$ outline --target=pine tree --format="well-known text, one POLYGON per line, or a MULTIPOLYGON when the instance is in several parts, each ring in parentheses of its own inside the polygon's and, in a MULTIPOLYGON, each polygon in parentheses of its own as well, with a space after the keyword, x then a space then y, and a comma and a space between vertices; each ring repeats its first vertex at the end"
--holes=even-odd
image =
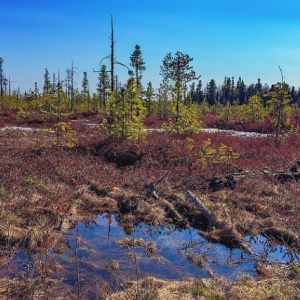
MULTIPOLYGON (((180 115, 181 111, 180 107, 183 100, 183 89, 187 82, 197 79, 195 71, 193 70, 193 66, 190 66, 191 61, 193 60, 188 54, 184 54, 178 51, 176 51, 174 58, 169 51, 163 60, 163 64, 160 68, 160 75, 162 75, 164 79, 169 79, 173 84, 174 91, 173 100, 175 106, 175 110, 173 110, 174 118, 173 122, 177 123, 182 116, 180 115)), ((174 126, 177 127, 177 125, 174 126)))
POLYGON ((159 86, 157 98, 158 100, 157 108, 158 110, 158 114, 160 119, 167 119, 169 112, 169 99, 171 95, 172 88, 167 78, 164 78, 162 82, 159 86))
POLYGON ((178 93, 176 88, 172 96, 171 105, 171 110, 173 117, 170 121, 171 121, 169 125, 164 124, 163 127, 166 129, 178 134, 186 134, 195 133, 199 132, 199 126, 200 128, 199 120, 200 114, 199 105, 188 101, 185 105, 183 101, 183 96, 181 92, 179 101, 178 99, 178 93))
POLYGON ((47 68, 45 68, 44 80, 43 93, 44 95, 49 94, 50 94, 51 89, 52 87, 50 79, 49 73, 47 68))
POLYGON ((142 53, 139 45, 136 45, 134 50, 130 58, 131 63, 130 64, 134 69, 136 84, 138 89, 141 89, 141 84, 142 72, 146 69, 144 61, 142 57, 142 53))
POLYGON ((281 82, 277 83, 277 84, 272 86, 270 94, 271 98, 269 102, 269 106, 275 119, 276 132, 275 133, 275 146, 278 146, 279 142, 279 136, 282 132, 282 129, 289 123, 290 111, 291 98, 290 91, 288 84, 283 80, 283 73, 281 68, 279 67, 281 75, 281 82))
POLYGON ((248 119, 255 122, 255 121, 259 121, 262 120, 265 115, 265 111, 263 106, 261 97, 257 94, 249 98, 247 105, 248 119))
POLYGON ((90 102, 89 104, 90 97, 89 90, 89 84, 87 76, 87 72, 83 72, 82 89, 83 98, 85 105, 86 103, 86 108, 88 111, 90 107, 89 106, 90 102))
POLYGON ((68 100, 66 94, 63 90, 63 86, 61 81, 60 78, 60 74, 58 71, 58 79, 55 88, 55 94, 53 98, 52 105, 53 109, 53 113, 56 117, 57 119, 57 123, 59 123, 61 114, 63 111, 67 110, 68 106, 68 100))
MULTIPOLYGON (((120 93, 114 93, 110 92, 108 99, 107 112, 109 112, 110 116, 113 121, 110 127, 108 127, 109 133, 111 137, 119 138, 124 139, 137 139, 142 137, 146 134, 144 125, 144 121, 146 110, 144 103, 140 96, 140 92, 137 88, 136 83, 134 78, 130 78, 127 83, 125 88, 122 88, 120 93)), ((103 126, 108 124, 102 124, 103 126)))
POLYGON ((47 68, 45 68, 44 81, 43 90, 43 94, 42 99, 41 99, 43 104, 42 109, 43 109, 43 113, 47 115, 47 119, 49 119, 51 114, 52 114, 52 103, 54 95, 53 92, 53 87, 51 83, 49 73, 47 68))
POLYGON ((34 112, 39 112, 41 108, 42 103, 40 97, 40 93, 38 87, 37 82, 35 82, 33 96, 33 100, 31 104, 32 108, 36 111, 34 112))
POLYGON ((108 95, 108 92, 110 85, 109 79, 108 72, 105 65, 102 65, 100 69, 99 76, 98 75, 97 92, 99 97, 100 105, 100 109, 106 110, 106 103, 108 95))
POLYGON ((154 90, 152 86, 152 83, 150 82, 148 82, 147 87, 145 94, 145 97, 147 105, 147 116, 151 115, 152 109, 151 105, 153 96, 154 94, 154 90))
POLYGON ((174 57, 172 57, 171 52, 167 53, 167 54, 163 60, 163 64, 160 68, 160 75, 161 75, 165 78, 169 79, 175 83, 179 83, 182 85, 190 81, 197 79, 196 76, 194 69, 193 71, 193 66, 190 66, 190 63, 193 59, 189 57, 189 55, 181 53, 182 52, 177 51, 174 57))

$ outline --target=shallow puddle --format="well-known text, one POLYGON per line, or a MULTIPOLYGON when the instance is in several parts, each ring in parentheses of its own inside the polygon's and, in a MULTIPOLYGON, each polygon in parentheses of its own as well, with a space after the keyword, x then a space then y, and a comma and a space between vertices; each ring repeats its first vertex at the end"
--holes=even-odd
MULTIPOLYGON (((131 233, 127 234, 122 226, 118 226, 115 216, 101 215, 92 223, 79 223, 76 227, 69 231, 65 238, 65 249, 60 251, 49 250, 46 255, 40 255, 36 253, 28 253, 24 251, 18 251, 10 265, 10 271, 11 277, 37 276, 39 271, 36 265, 37 258, 50 266, 55 262, 59 266, 55 277, 74 287, 80 279, 80 285, 92 285, 107 282, 116 290, 121 289, 129 279, 134 280, 148 275, 166 279, 185 279, 189 277, 206 278, 212 276, 224 276, 230 280, 238 279, 242 274, 248 274, 255 277, 255 265, 257 261, 276 261, 282 263, 293 261, 299 262, 299 255, 290 252, 286 247, 272 244, 262 236, 246 237, 246 241, 251 247, 254 253, 253 255, 247 254, 238 249, 231 250, 222 245, 209 243, 199 235, 199 231, 195 229, 186 229, 182 230, 171 227, 160 227, 150 226, 142 223, 134 227, 131 233), (187 258, 194 255, 202 260, 204 265, 198 267, 187 258), (145 245, 150 242, 155 245, 157 250, 150 253, 145 245), (125 242, 133 240, 137 242, 135 247, 125 242)), ((2 265, 0 272, 1 276, 5 276, 6 266, 2 265)))

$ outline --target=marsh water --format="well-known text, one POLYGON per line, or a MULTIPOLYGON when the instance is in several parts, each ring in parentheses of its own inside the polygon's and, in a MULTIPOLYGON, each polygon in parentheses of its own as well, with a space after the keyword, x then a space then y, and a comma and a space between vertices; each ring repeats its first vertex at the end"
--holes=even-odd
MULTIPOLYGON (((47 251, 47 255, 40 255, 39 260, 53 262, 60 266, 59 271, 55 276, 71 286, 76 286, 79 276, 81 284, 96 284, 100 282, 108 282, 117 290, 121 289, 125 282, 146 276, 154 276, 164 279, 174 279, 183 280, 189 277, 206 278, 213 276, 224 276, 231 281, 237 279, 243 274, 248 274, 256 278, 255 265, 258 261, 275 261, 283 264, 292 261, 299 262, 299 255, 292 252, 284 246, 274 245, 261 235, 253 237, 246 237, 247 242, 255 254, 248 254, 238 249, 229 249, 223 245, 210 243, 202 237, 197 229, 179 229, 172 226, 164 227, 151 226, 143 223, 134 226, 131 230, 119 224, 115 215, 99 215, 94 222, 80 223, 66 234, 63 245, 60 249, 51 249, 47 251), (204 263, 200 266, 187 259, 193 255, 197 255, 204 263), (155 246, 155 251, 149 252, 145 246, 149 242, 155 246), (135 240, 135 246, 127 242, 135 240)), ((38 253, 23 251, 17 252, 10 265, 12 277, 27 276, 33 276, 39 271, 34 267, 38 253)), ((6 267, 2 266, 0 270, 1 276, 5 275, 6 267)))

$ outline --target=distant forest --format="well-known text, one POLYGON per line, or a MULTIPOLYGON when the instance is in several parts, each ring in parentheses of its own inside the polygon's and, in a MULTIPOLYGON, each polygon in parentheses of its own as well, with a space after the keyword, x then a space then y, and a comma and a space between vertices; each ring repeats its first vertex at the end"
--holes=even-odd
MULTIPOLYGON (((4 59, 0 57, 0 84, 1 108, 17 108, 14 103, 17 99, 17 103, 21 104, 25 102, 29 103, 33 100, 41 97, 47 95, 55 94, 59 91, 63 92, 69 103, 69 109, 73 110, 76 109, 99 110, 104 109, 109 92, 119 93, 127 86, 118 82, 118 75, 114 75, 114 83, 109 75, 111 71, 107 69, 106 65, 102 65, 99 72, 98 81, 95 93, 90 93, 89 81, 87 72, 83 72, 81 84, 75 84, 75 68, 73 64, 67 69, 64 77, 60 74, 49 74, 48 69, 45 69, 44 82, 41 91, 36 82, 33 87, 24 92, 17 89, 12 88, 10 77, 5 75, 4 66, 4 59)), ((221 84, 212 79, 204 85, 201 79, 192 78, 192 82, 185 82, 182 87, 184 102, 190 101, 199 104, 206 101, 208 105, 214 105, 218 103, 224 105, 229 103, 232 105, 239 105, 246 104, 252 96, 256 95, 260 97, 264 107, 270 99, 272 93, 278 89, 279 82, 271 85, 266 84, 262 84, 260 79, 258 78, 256 83, 246 84, 240 76, 237 80, 233 77, 225 76, 224 80, 221 84)), ((169 78, 163 78, 161 83, 156 90, 152 87, 152 83, 148 82, 145 88, 141 83, 142 77, 142 72, 146 70, 146 66, 142 58, 142 54, 137 44, 135 50, 131 56, 131 66, 136 69, 134 71, 128 70, 129 77, 134 78, 140 90, 141 97, 148 101, 154 101, 158 102, 172 91, 172 83, 169 78)), ((289 95, 290 99, 289 104, 300 104, 300 88, 296 88, 284 82, 285 88, 289 95)))
POLYGON ((0 57, 0 109, 15 109, 22 117, 31 115, 32 123, 42 123, 52 118, 66 131, 66 125, 61 123, 61 117, 69 113, 79 112, 103 114, 100 128, 113 137, 136 139, 145 135, 145 127, 160 125, 166 130, 181 134, 198 132, 201 124, 223 128, 229 127, 264 132, 276 132, 276 142, 280 134, 297 130, 300 117, 300 88, 290 87, 284 80, 284 75, 280 66, 278 72, 280 80, 272 85, 262 84, 260 79, 247 86, 241 76, 237 79, 225 76, 223 83, 219 86, 213 78, 204 85, 192 65, 193 58, 188 55, 178 51, 174 54, 168 52, 163 59, 159 73, 162 78, 158 88, 154 89, 150 81, 144 87, 142 83, 143 74, 146 70, 146 64, 143 58, 141 47, 137 44, 130 56, 130 66, 115 60, 115 45, 113 23, 111 19, 110 54, 100 60, 100 70, 94 71, 98 73, 98 80, 95 92, 91 93, 87 72, 83 72, 81 84, 75 84, 76 69, 72 63, 64 76, 59 73, 50 75, 47 67, 45 70, 42 91, 38 88, 37 81, 28 91, 21 93, 19 89, 12 89, 10 78, 5 75, 4 68, 4 59, 0 57), (115 70, 116 65, 120 65, 128 70, 128 81, 124 84, 120 83, 115 70), (158 121, 149 121, 150 116, 155 116, 158 121), (109 59, 109 68, 102 62, 109 59))

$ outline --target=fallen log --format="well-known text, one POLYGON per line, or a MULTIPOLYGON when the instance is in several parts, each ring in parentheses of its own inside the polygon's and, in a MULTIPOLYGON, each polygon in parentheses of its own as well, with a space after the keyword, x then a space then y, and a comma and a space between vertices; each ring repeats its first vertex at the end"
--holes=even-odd
POLYGON ((281 183, 285 183, 289 181, 299 181, 300 179, 300 172, 298 171, 294 172, 288 171, 277 171, 274 175, 276 179, 280 181, 281 183))
POLYGON ((156 192, 155 190, 155 186, 159 184, 168 174, 167 172, 166 174, 154 183, 154 182, 147 183, 145 184, 146 192, 146 196, 147 198, 151 198, 151 197, 155 199, 156 201, 157 199, 158 201, 159 197, 156 192))
POLYGON ((214 217, 209 211, 203 203, 189 191, 187 191, 186 195, 188 199, 190 199, 203 216, 203 217, 207 219, 210 225, 209 227, 216 226, 217 224, 217 222, 214 217))
POLYGON ((272 170, 268 168, 264 168, 261 170, 257 170, 251 172, 247 171, 236 173, 230 173, 226 175, 217 176, 213 176, 203 181, 203 185, 212 191, 218 191, 227 188, 234 189, 237 184, 241 180, 252 177, 265 176, 272 177, 278 180, 282 183, 285 183, 289 181, 296 181, 296 182, 300 181, 300 169, 291 170, 291 168, 287 170, 272 170))
POLYGON ((187 223, 187 222, 176 209, 173 205, 166 200, 161 198, 157 204, 164 207, 167 212, 169 216, 176 220, 177 224, 179 221, 182 225, 186 225, 187 223))
POLYGON ((207 207, 202 203, 200 199, 195 196, 192 192, 188 191, 186 193, 187 198, 193 202, 193 203, 200 212, 203 217, 207 219, 210 225, 208 228, 209 230, 214 229, 213 231, 203 232, 202 233, 203 236, 213 241, 221 243, 231 248, 238 248, 250 254, 253 254, 253 252, 246 242, 244 241, 243 237, 235 228, 229 220, 227 225, 227 223, 223 221, 219 221, 215 215, 211 213, 207 207))

